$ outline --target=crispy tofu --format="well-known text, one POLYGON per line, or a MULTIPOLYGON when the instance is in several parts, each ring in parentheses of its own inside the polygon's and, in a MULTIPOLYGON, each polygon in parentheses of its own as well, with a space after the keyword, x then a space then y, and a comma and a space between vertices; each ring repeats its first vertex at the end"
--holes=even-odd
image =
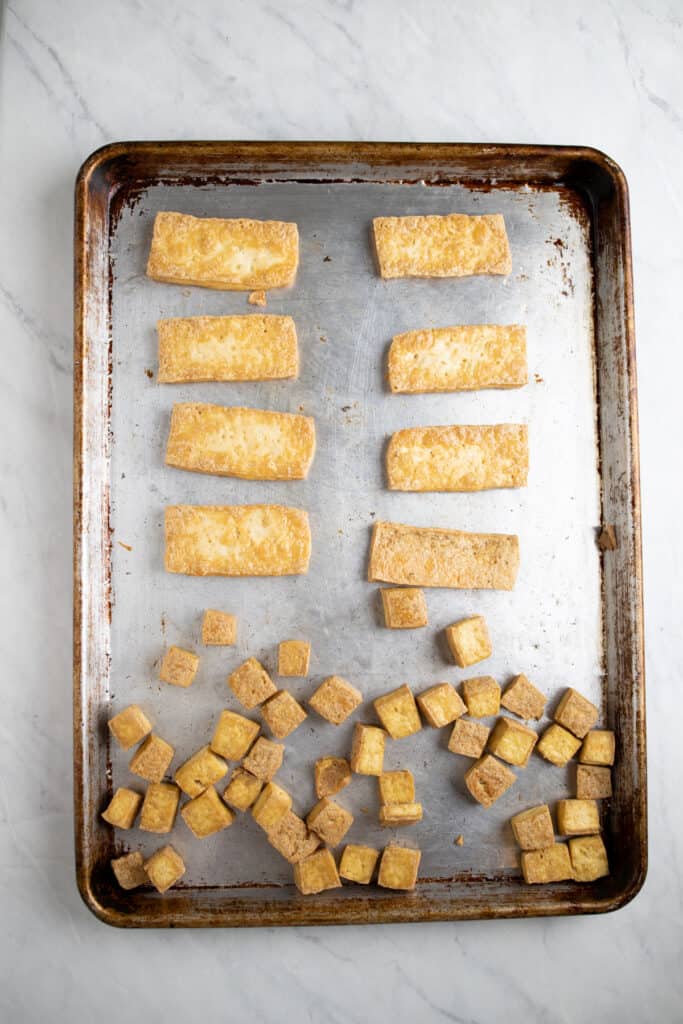
POLYGON ((316 794, 319 798, 333 796, 344 788, 350 783, 352 775, 349 763, 345 758, 324 757, 316 761, 314 770, 316 794))
POLYGON ((497 722, 489 739, 488 745, 490 752, 510 764, 522 767, 526 766, 532 751, 538 739, 537 733, 524 725, 506 717, 500 717, 497 722))
POLYGON ((556 724, 551 724, 540 737, 535 749, 544 759, 560 767, 565 766, 574 756, 581 745, 580 741, 571 732, 556 724))
POLYGON ((141 795, 125 787, 120 787, 115 792, 106 809, 102 812, 101 817, 108 823, 115 827, 122 829, 130 829, 133 825, 143 799, 141 795))
POLYGON ((527 720, 531 719, 537 720, 542 717, 547 700, 544 694, 535 687, 524 674, 518 674, 506 688, 501 697, 501 705, 506 709, 521 718, 527 720))
POLYGON ((413 890, 416 884, 421 854, 418 849, 411 849, 391 844, 383 850, 377 882, 380 887, 398 890, 413 890))
POLYGON ((285 677, 305 677, 309 674, 311 647, 309 642, 298 640, 281 641, 278 648, 278 674, 285 677))
POLYGON ((354 728, 350 761, 351 769, 354 773, 368 775, 380 776, 383 771, 383 766, 386 732, 381 728, 357 723, 354 728))
POLYGON ((134 774, 150 782, 161 782, 169 767, 174 757, 174 748, 160 737, 154 734, 150 734, 136 751, 130 761, 129 770, 134 774))
POLYGON ((278 744, 263 737, 259 737, 245 758, 242 767, 264 782, 268 782, 272 780, 283 763, 285 748, 283 744, 278 744))
POLYGON ((169 684, 185 688, 189 687, 193 682, 199 666, 199 657, 194 653, 172 645, 163 658, 159 671, 160 680, 169 684))
POLYGON ((467 788, 474 799, 487 808, 493 805, 516 781, 516 776, 508 767, 489 754, 485 754, 470 767, 465 774, 464 779, 467 788))
POLYGON ((308 704, 323 718, 335 725, 341 725, 363 701, 362 693, 340 676, 330 676, 324 680, 309 699, 308 704))
POLYGON ((612 797, 612 790, 611 771, 609 767, 578 764, 577 768, 576 783, 576 797, 582 799, 603 799, 612 797))
POLYGON ((228 685, 241 704, 248 710, 252 709, 262 703, 277 692, 277 688, 262 664, 255 658, 251 657, 236 669, 228 678, 228 685))
POLYGON ((567 836, 597 834, 601 831, 598 806, 596 801, 588 799, 565 799, 558 801, 557 808, 558 833, 567 836))
POLYGON ((446 639, 455 663, 462 668, 468 667, 490 657, 492 653, 492 647, 485 618, 481 614, 464 619, 452 624, 446 628, 446 639))
POLYGON ((190 797, 196 797, 209 786, 219 781, 227 772, 227 766, 224 760, 211 750, 209 746, 203 746, 176 770, 174 780, 183 792, 190 797))
POLYGON ((554 832, 550 810, 547 804, 543 804, 528 809, 515 815, 511 818, 511 825, 515 840, 521 850, 531 850, 547 848, 554 844, 554 832))
POLYGON ((132 890, 150 881, 144 869, 142 853, 136 851, 111 860, 110 862, 113 872, 120 887, 125 890, 132 890))
POLYGON ((253 576, 275 576, 305 574, 308 570, 311 550, 311 536, 307 513, 303 510, 276 505, 210 506, 167 506, 165 513, 165 567, 167 572, 198 576, 216 575, 232 577, 253 576))
POLYGON ((453 722, 467 711, 466 706, 452 684, 442 681, 419 694, 416 699, 420 710, 429 725, 435 728, 440 728, 453 722))
POLYGON ((215 753, 228 760, 239 761, 245 756, 255 741, 260 731, 260 724, 253 721, 235 712, 225 709, 220 715, 210 743, 211 750, 215 753))
POLYGON ((519 564, 519 542, 517 536, 497 534, 478 534, 446 529, 416 527, 387 522, 377 522, 373 528, 368 579, 374 581, 432 587, 449 587, 459 589, 490 589, 513 590, 519 564))
POLYGON ((524 881, 528 884, 542 884, 573 879, 573 871, 568 846, 563 843, 556 843, 545 848, 521 852, 521 864, 524 881))
POLYGON ((417 393, 454 392, 493 388, 505 389, 522 387, 528 383, 528 373, 526 347, 526 328, 522 326, 474 325, 464 325, 441 328, 418 330, 396 335, 391 342, 388 359, 388 383, 393 393, 417 393))
POLYGON ((333 855, 328 849, 320 849, 294 865, 294 879, 297 889, 304 895, 316 894, 326 890, 340 887, 341 883, 333 855))
POLYGON ((379 851, 371 847, 359 845, 348 844, 344 849, 339 866, 339 874, 341 878, 360 884, 366 885, 371 882, 379 856, 379 851))
POLYGON ((252 816, 260 827, 267 832, 276 826, 287 811, 291 810, 292 802, 290 794, 274 782, 268 782, 264 787, 252 807, 252 816))
POLYGON ((122 749, 126 752, 151 732, 152 724, 144 713, 138 706, 133 704, 124 709, 108 721, 108 728, 122 749))
POLYGON ((408 277, 459 277, 480 274, 495 274, 508 275, 512 269, 510 250, 503 216, 499 214, 471 215, 453 213, 444 215, 376 217, 373 221, 374 239, 381 277, 385 279, 408 277))
POLYGON ((180 798, 180 789, 174 783, 149 783, 143 802, 139 827, 143 831, 160 834, 170 833, 174 825, 180 798))
POLYGON ((378 778, 380 798, 381 804, 412 804, 415 798, 415 790, 414 777, 410 771, 404 769, 384 772, 378 778))
POLYGON ((612 730, 594 730, 588 732, 585 737, 578 756, 578 761, 582 764, 587 764, 599 766, 610 766, 614 764, 615 754, 615 736, 612 730))
POLYGON ((224 801, 239 811, 245 811, 251 807, 262 790, 264 783, 249 772, 238 766, 233 772, 227 787, 223 794, 224 801))
POLYGON ((160 893, 164 893, 176 883, 182 877, 186 870, 185 865, 182 859, 172 846, 167 845, 154 853, 144 864, 144 868, 149 880, 160 893))
POLYGON ((425 627, 428 623, 427 607, 423 589, 408 587, 404 588, 383 588, 381 594, 386 628, 397 629, 411 629, 425 627))
POLYGON ((609 875, 609 866, 607 854, 602 838, 598 836, 587 836, 576 838, 571 838, 568 843, 574 879, 579 882, 592 882, 598 879, 609 875))
POLYGON ((416 492, 473 492, 491 489, 524 487, 527 483, 529 456, 527 426, 518 424, 501 424, 486 426, 438 426, 403 429, 393 434, 387 449, 386 462, 389 489, 394 490, 416 492))
POLYGON ((267 840, 274 849, 291 864, 295 864, 310 856, 320 845, 320 839, 308 829, 305 822, 289 809, 274 827, 266 833, 267 840))
POLYGON ((296 700, 289 691, 280 690, 261 705, 261 713, 272 734, 279 739, 283 739, 290 735, 306 718, 307 714, 301 705, 296 700))
POLYGON ((494 678, 486 675, 481 677, 474 677, 463 681, 462 687, 464 699, 469 715, 474 718, 490 717, 498 714, 500 705, 500 687, 494 678))
POLYGON ((405 684, 398 688, 374 700, 373 704, 380 721, 391 738, 396 739, 403 738, 414 734, 422 728, 422 724, 414 697, 409 687, 405 684))
POLYGON ((476 759, 483 754, 490 732, 489 728, 479 723, 468 720, 460 717, 455 723, 448 744, 448 749, 453 753, 476 759))
POLYGON ((266 292, 262 290, 258 290, 250 293, 247 300, 249 304, 261 307, 265 307, 267 304, 267 299, 266 292))
POLYGON ((553 720, 582 740, 591 729, 592 730, 598 719, 599 715, 598 708, 572 688, 568 688, 564 694, 553 716, 553 720))
POLYGON ((379 820, 381 826, 388 827, 395 827, 409 825, 417 823, 422 820, 423 812, 422 804, 413 802, 411 803, 383 804, 380 808, 379 813, 379 820))
POLYGON ((198 796, 189 801, 181 810, 181 816, 195 837, 199 839, 206 838, 229 827, 234 821, 234 814, 221 799, 215 789, 211 786, 198 796))
POLYGON ((235 615, 212 609, 207 609, 204 614, 202 625, 202 643, 206 645, 213 645, 230 646, 236 644, 237 628, 237 620, 235 615))
POLYGON ((147 265, 147 276, 159 282, 196 286, 214 289, 246 291, 279 288, 291 285, 295 280, 298 263, 298 229, 295 223, 246 219, 199 218, 176 212, 164 211, 156 214, 151 247, 147 265))
POLYGON ((325 843, 330 846, 335 846, 340 843, 353 823, 353 815, 347 810, 325 796, 313 807, 307 816, 306 821, 308 828, 316 834, 325 843))

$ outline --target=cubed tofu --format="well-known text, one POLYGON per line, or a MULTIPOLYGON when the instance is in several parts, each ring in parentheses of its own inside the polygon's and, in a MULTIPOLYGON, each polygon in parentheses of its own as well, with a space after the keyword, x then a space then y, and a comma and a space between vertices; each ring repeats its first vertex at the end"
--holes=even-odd
POLYGON ((266 701, 261 707, 261 713, 272 734, 279 739, 283 739, 290 735, 306 718, 307 714, 301 705, 296 700, 289 691, 281 690, 266 701))
POLYGON ((350 761, 351 770, 357 774, 372 775, 378 776, 382 774, 386 734, 384 730, 377 727, 357 723, 354 728, 350 761))
POLYGON ((553 717, 554 721, 581 739, 595 726, 599 716, 598 708, 572 688, 568 688, 559 703, 553 717))
POLYGON ((497 722, 489 738, 488 747, 493 754, 510 764, 521 767, 526 766, 532 751, 538 739, 537 733, 524 725, 506 717, 500 717, 497 722))
POLYGON ((555 843, 551 846, 531 851, 525 851, 521 853, 521 865, 524 881, 528 884, 542 884, 573 879, 573 871, 568 846, 563 843, 555 843))
POLYGON ((440 728, 453 722, 466 712, 467 707, 452 684, 447 682, 442 682, 431 687, 417 696, 417 703, 422 714, 429 725, 435 728, 440 728))
POLYGON ((275 827, 266 833, 267 840, 272 847, 291 864, 295 864, 309 856, 320 846, 320 839, 308 829, 305 822, 289 809, 275 827))
POLYGON ((120 887, 125 890, 132 890, 150 881, 144 869, 142 853, 136 851, 111 860, 111 865, 113 872, 120 887))
POLYGON ((422 725, 415 699, 408 685, 404 685, 376 699, 373 703, 379 719, 389 735, 394 739, 398 739, 412 735, 420 730, 422 725))
POLYGON ((259 795, 252 808, 252 815, 259 826, 267 832, 273 829, 287 812, 291 809, 292 801, 290 794, 274 782, 268 782, 259 795))
POLYGON ((269 697, 276 693, 277 689, 275 685, 265 669, 256 658, 251 657, 235 670, 228 678, 228 685, 236 697, 245 708, 249 710, 261 704, 269 697))
POLYGON ((239 811, 245 811, 252 806, 263 787, 263 782, 239 766, 233 772, 223 796, 224 801, 239 811))
POLYGON ((448 749, 453 753, 476 759, 482 755, 489 737, 490 729, 480 723, 461 718, 455 722, 448 744, 448 749))
POLYGON ((380 802, 384 804, 411 804, 415 798, 415 790, 414 777, 409 770, 402 769, 382 773, 378 780, 379 784, 380 802))
POLYGON ((138 706, 133 704, 124 709, 108 721, 108 728, 122 749, 126 751, 135 745, 151 732, 152 724, 144 713, 138 706))
POLYGON ((199 656, 189 651, 172 645, 163 658, 159 671, 160 680, 169 684, 185 688, 189 687, 193 682, 199 666, 199 656))
POLYGON ((315 787, 318 798, 333 796, 344 788, 350 783, 352 774, 349 763, 345 758, 325 757, 315 762, 315 787))
POLYGON ((283 744, 278 744, 263 737, 259 737, 244 760, 242 767, 264 782, 268 782, 272 780, 283 763, 285 748, 283 744))
POLYGON ((182 877, 186 870, 185 864, 180 856, 171 845, 167 845, 154 853, 144 864, 144 869, 150 881, 160 893, 164 893, 182 877))
POLYGON ((465 668, 477 663, 491 656, 492 648, 486 622, 483 616, 477 615, 459 621, 446 628, 446 638, 455 663, 461 668, 465 668))
POLYGON ((227 772, 227 766, 224 760, 215 754, 208 746, 204 746, 189 758, 175 773, 174 779, 176 783, 185 794, 191 797, 196 797, 206 788, 222 779, 227 772))
POLYGON ((161 782, 173 759, 174 753, 174 748, 160 737, 152 733, 145 740, 132 757, 128 769, 134 774, 150 782, 161 782))
POLYGON ((600 822, 598 806, 594 800, 580 799, 564 799, 557 802, 557 821, 559 834, 569 836, 598 834, 600 831, 600 822))
POLYGON ((389 804, 385 804, 380 807, 379 814, 379 820, 381 826, 388 827, 395 827, 414 824, 422 820, 423 812, 422 803, 412 803, 389 804))
POLYGON ((544 804, 527 809, 511 817, 511 826, 516 841, 521 850, 534 850, 549 847, 554 844, 554 833, 552 819, 548 805, 544 804))
POLYGON ((606 799, 612 796, 611 770, 607 767, 578 764, 577 768, 576 783, 576 797, 583 799, 606 799))
POLYGON ((325 796, 313 807, 307 816, 306 821, 308 828, 316 834, 324 842, 330 846, 336 846, 343 839, 353 822, 353 815, 347 810, 325 796))
POLYGON ((615 736, 612 730, 590 730, 585 737, 578 756, 578 761, 582 764, 602 766, 610 766, 614 764, 615 754, 615 736))
POLYGON ((382 602, 386 627, 393 629, 411 629, 425 627, 428 623, 427 607, 424 592, 421 588, 405 587, 407 588, 387 588, 381 590, 382 602))
POLYGON ((344 848, 339 867, 339 874, 341 878, 360 884, 370 884, 379 856, 379 850, 366 846, 349 844, 344 848))
POLYGON ((501 690, 496 680, 489 676, 475 677, 465 680, 462 685, 464 699, 469 715, 474 718, 480 718, 493 716, 499 714, 501 690))
POLYGON ((300 893, 304 895, 315 894, 331 889, 340 887, 341 883, 333 855, 328 849, 321 849, 294 865, 294 882, 300 893))
POLYGON ((501 705, 509 711, 521 718, 527 720, 537 720, 542 717, 547 700, 544 694, 533 685, 523 673, 516 676, 506 688, 501 697, 501 705))
POLYGON ((128 829, 132 827, 143 799, 141 795, 136 792, 124 787, 120 787, 115 792, 107 807, 101 815, 104 820, 113 826, 122 829, 128 829))
POLYGON ((278 650, 278 675, 288 677, 305 677, 309 674, 311 643, 300 640, 288 640, 280 643, 278 650))
POLYGON ((227 828, 233 823, 235 815, 225 804, 212 786, 199 795, 188 802, 181 810, 181 816, 196 838, 201 839, 208 837, 227 828))
POLYGON ((568 843, 574 878, 577 882, 592 882, 598 879, 609 875, 609 866, 607 854, 602 837, 595 835, 576 838, 571 838, 568 843))
POLYGON ((485 754, 469 768, 465 774, 464 779, 467 788, 474 799, 487 808, 491 806, 512 786, 516 779, 515 774, 505 765, 489 754, 485 754))
POLYGON ((363 698, 361 692, 340 676, 332 676, 325 679, 309 699, 308 704, 323 718, 335 725, 342 724, 362 702, 363 698))
POLYGON ((160 834, 164 834, 171 831, 175 822, 180 796, 180 789, 174 783, 149 783, 143 802, 139 827, 143 831, 160 834))
POLYGON ((210 743, 211 751, 229 760, 237 761, 242 759, 250 749, 260 731, 260 724, 230 710, 224 710, 221 714, 210 743))
POLYGON ((413 890, 416 885, 421 853, 418 849, 411 849, 391 844, 383 850, 377 882, 379 886, 396 890, 413 890))
POLYGON ((559 767, 565 766, 574 755, 582 744, 573 734, 557 724, 551 724, 540 737, 535 748, 543 758, 559 767))
POLYGON ((202 625, 202 644, 210 645, 230 646, 236 644, 237 632, 237 619, 235 615, 213 609, 207 609, 204 614, 202 625))

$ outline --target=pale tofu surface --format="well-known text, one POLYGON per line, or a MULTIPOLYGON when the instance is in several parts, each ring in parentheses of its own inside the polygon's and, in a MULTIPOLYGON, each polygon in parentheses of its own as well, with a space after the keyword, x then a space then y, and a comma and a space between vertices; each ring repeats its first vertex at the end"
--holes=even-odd
POLYGON ((409 428, 394 433, 387 449, 386 463, 389 489, 413 492, 471 492, 499 488, 514 488, 526 486, 529 460, 527 426, 519 424, 501 424, 488 426, 441 426, 409 428))
POLYGON ((445 215, 378 217, 373 220, 374 238, 381 275, 384 279, 406 277, 458 277, 479 274, 510 274, 512 267, 510 251, 503 215, 489 214, 478 216, 453 213, 445 215))
POLYGON ((393 338, 388 357, 388 382, 393 393, 456 392, 491 388, 515 388, 524 386, 528 381, 525 327, 518 325, 486 325, 464 325, 412 331, 397 335, 393 338))

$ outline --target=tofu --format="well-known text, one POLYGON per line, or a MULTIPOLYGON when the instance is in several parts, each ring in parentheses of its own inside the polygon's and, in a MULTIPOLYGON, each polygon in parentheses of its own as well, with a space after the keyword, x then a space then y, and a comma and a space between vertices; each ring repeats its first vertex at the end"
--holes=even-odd
POLYGON ((306 823, 309 829, 317 835, 325 843, 329 846, 335 846, 340 843, 353 823, 353 815, 346 809, 325 796, 313 807, 307 816, 306 823))
POLYGON ((410 825, 422 821, 423 811, 422 804, 413 802, 411 803, 383 804, 380 808, 379 813, 379 820, 381 826, 388 827, 394 827, 410 825))
POLYGON ((277 688, 264 667, 256 658, 251 657, 236 669, 228 678, 228 685, 238 700, 249 711, 259 705, 277 692, 277 688))
POLYGON ((528 426, 519 424, 500 424, 487 426, 451 425, 403 429, 393 434, 387 448, 386 461, 388 485, 391 490, 414 492, 475 492, 493 489, 526 487, 529 462, 528 426))
POLYGON ((278 674, 285 677, 305 677, 309 674, 311 647, 309 642, 298 640, 281 641, 278 648, 278 674))
POLYGON ((377 882, 380 887, 392 889, 409 891, 415 889, 421 855, 419 849, 411 849, 391 844, 384 849, 381 859, 377 882))
POLYGON ((341 883, 334 858, 329 849, 320 849, 294 865, 294 878, 295 884, 300 893, 304 895, 318 894, 323 891, 340 887, 341 883))
POLYGON ((573 879, 573 871, 568 846, 563 843, 556 843, 546 848, 521 852, 521 864, 524 881, 528 884, 544 884, 573 879))
POLYGON ((339 874, 341 878, 359 884, 367 885, 371 882, 379 856, 379 850, 366 846, 349 844, 344 848, 339 867, 339 874))
POLYGON ((159 834, 164 834, 170 832, 174 826, 180 798, 180 789, 174 783, 149 783, 143 802, 139 827, 143 831, 159 834))
POLYGON ((268 782, 272 780, 283 763, 285 748, 283 744, 279 744, 260 736, 244 759, 242 767, 264 782, 268 782))
POLYGON ((268 410, 188 402, 173 404, 165 460, 167 465, 188 471, 251 480, 281 481, 306 479, 315 454, 316 443, 315 422, 312 417, 268 410))
POLYGON ((489 728, 481 724, 460 717, 455 724, 448 743, 448 749, 453 753, 472 758, 477 759, 483 754, 490 732, 489 728))
POLYGON ((376 712, 384 728, 391 738, 396 739, 407 737, 417 732, 422 728, 422 724, 414 697, 409 687, 405 684, 400 687, 376 699, 373 703, 376 712))
POLYGON ((601 830, 598 806, 596 801, 588 799, 566 799, 558 801, 557 807, 558 834, 569 836, 598 834, 601 830))
POLYGON ((246 219, 199 218, 176 212, 164 211, 156 214, 151 247, 147 265, 147 276, 159 282, 196 286, 220 290, 252 291, 286 287, 294 283, 298 264, 298 229, 295 223, 246 219))
POLYGON ((466 391, 495 388, 501 389, 520 388, 528 383, 526 340, 526 328, 518 325, 505 326, 493 325, 464 325, 441 328, 417 330, 395 335, 389 349, 387 373, 389 387, 392 392, 405 394, 466 391))
POLYGON ((186 688, 190 686, 194 680, 199 666, 199 657, 194 653, 172 645, 163 658, 159 671, 160 680, 169 684, 186 688))
POLYGON ((267 297, 265 291, 261 290, 257 290, 250 293, 247 300, 249 304, 261 307, 265 307, 267 304, 267 297))
POLYGON ((230 710, 225 710, 221 713, 210 743, 210 747, 214 754, 231 761, 239 761, 246 755, 254 743, 260 731, 260 724, 230 710))
POLYGON ((136 792, 125 787, 119 787, 115 792, 111 800, 101 816, 105 821, 115 827, 122 829, 130 829, 133 825, 143 799, 141 795, 136 792))
POLYGON ((110 863, 118 884, 123 889, 127 891, 137 888, 149 881, 147 874, 144 869, 142 853, 136 851, 111 860, 110 863))
POLYGON ((223 800, 232 807, 240 811, 246 811, 252 806, 265 784, 249 772, 238 766, 233 772, 227 787, 223 794, 223 800))
POLYGON ((612 797, 612 790, 611 771, 609 767, 586 765, 578 764, 577 768, 576 783, 576 797, 582 799, 603 799, 612 797))
POLYGON ((161 782, 169 767, 174 757, 174 748, 160 737, 154 734, 150 734, 141 745, 134 754, 129 763, 129 770, 134 774, 150 782, 161 782))
POLYGON ((252 816, 258 825, 267 832, 276 826, 287 811, 291 810, 292 802, 290 794, 274 782, 268 782, 264 787, 252 807, 252 816))
POLYGON ((181 857, 172 846, 167 845, 154 853, 144 864, 144 868, 149 880, 162 895, 185 875, 186 867, 181 857))
POLYGON ((275 850, 291 864, 296 864, 308 857, 320 846, 320 839, 308 829, 304 821, 290 810, 284 814, 275 827, 266 833, 266 839, 275 850))
POLYGON ((453 722, 466 712, 466 706, 453 685, 447 682, 441 682, 420 693, 416 699, 420 712, 429 725, 435 728, 440 728, 453 722))
POLYGON ((386 628, 397 629, 413 629, 427 626, 428 622, 427 606, 423 590, 419 588, 405 587, 407 588, 385 588, 381 590, 381 595, 386 628))
POLYGON ((108 728, 122 750, 126 751, 138 743, 152 731, 152 724, 144 713, 138 706, 133 704, 124 709, 108 721, 108 728))
POLYGON ((516 775, 505 765, 489 754, 485 754, 466 771, 464 778, 465 784, 470 793, 481 805, 489 809, 516 781, 516 775))
POLYGON ((236 643, 237 629, 237 620, 235 615, 212 609, 207 609, 204 614, 202 625, 202 644, 209 645, 231 646, 236 643))
POLYGON ((368 580, 428 587, 447 587, 459 589, 490 589, 513 590, 519 565, 519 538, 511 535, 467 533, 455 530, 417 527, 388 522, 377 522, 373 529, 368 580))
POLYGON ((586 836, 577 838, 571 838, 568 843, 574 879, 579 882, 592 882, 610 874, 607 853, 602 838, 598 836, 586 836))
POLYGON ((599 716, 598 708, 572 688, 568 688, 559 703, 553 717, 554 721, 582 740, 595 725, 599 716))
POLYGON ((490 657, 492 653, 492 647, 485 618, 481 614, 464 619, 452 624, 446 628, 446 639, 455 663, 463 669, 490 657))
POLYGON ((539 720, 543 715, 547 700, 546 696, 533 685, 524 674, 518 674, 506 688, 501 697, 501 706, 521 718, 527 720, 539 720))
POLYGON ((578 756, 578 761, 582 764, 601 766, 613 766, 615 757, 615 736, 612 730, 594 730, 588 732, 585 737, 578 756))
POLYGON ((159 365, 157 379, 161 383, 228 382, 250 382, 297 378, 299 371, 299 361, 297 335, 294 321, 290 316, 256 315, 202 316, 159 320, 157 324, 159 365))
POLYGON ((190 830, 197 839, 203 839, 215 834, 227 828, 233 823, 235 815, 223 802, 215 789, 211 786, 198 796, 189 801, 181 810, 181 816, 190 830))
POLYGON ((261 705, 261 713, 272 734, 279 739, 283 739, 288 736, 307 718, 307 714, 303 708, 296 700, 289 691, 279 690, 261 705))
POLYGON ((341 725, 363 701, 362 693, 340 676, 330 676, 324 680, 309 699, 308 704, 322 717, 334 725, 341 725))
POLYGON ((490 752, 511 765, 525 767, 538 739, 538 734, 528 727, 509 718, 501 717, 497 722, 489 739, 488 745, 490 752))
POLYGON ((165 511, 165 567, 167 572, 198 576, 216 575, 232 577, 253 576, 275 576, 305 574, 308 570, 311 551, 311 536, 307 512, 303 510, 277 505, 209 506, 180 505, 167 507, 165 511))
POLYGON ((345 758, 324 757, 316 761, 314 770, 316 794, 319 798, 333 796, 344 788, 350 783, 352 775, 349 763, 345 758))
POLYGON ((459 277, 480 274, 508 275, 513 269, 504 218, 501 214, 470 215, 452 213, 444 215, 376 217, 373 221, 374 239, 381 277, 385 279, 408 277, 459 277))
POLYGON ((571 732, 556 724, 551 724, 540 737, 535 749, 543 758, 559 767, 565 766, 574 756, 581 745, 581 741, 576 738, 571 732))
POLYGON ((367 775, 380 776, 383 771, 383 767, 386 732, 381 728, 357 723, 354 728, 350 761, 351 769, 354 773, 367 775))
POLYGON ((383 772, 378 779, 381 804, 413 804, 415 797, 415 790, 414 777, 410 771, 405 769, 383 772))
POLYGON ((469 715, 474 718, 490 717, 498 714, 500 705, 500 687, 494 678, 488 676, 474 677, 463 681, 462 687, 464 699, 469 715))
POLYGON ((550 810, 547 804, 543 804, 528 809, 513 816, 510 821, 515 840, 521 850, 533 850, 551 847, 554 843, 554 832, 550 810))
POLYGON ((176 770, 174 778, 175 782, 185 794, 191 797, 196 797, 207 788, 222 779, 227 772, 227 766, 224 760, 215 754, 208 745, 201 748, 176 770))

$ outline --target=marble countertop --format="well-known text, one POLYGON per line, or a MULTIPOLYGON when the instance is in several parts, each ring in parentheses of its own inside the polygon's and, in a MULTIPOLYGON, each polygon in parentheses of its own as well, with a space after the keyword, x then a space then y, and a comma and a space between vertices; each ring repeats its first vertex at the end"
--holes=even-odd
POLYGON ((503 1018, 508 1022, 662 1022, 680 1019, 683 996, 681 779, 683 759, 674 702, 680 683, 683 553, 679 375, 683 372, 680 324, 683 212, 679 180, 683 157, 683 10, 674 0, 579 0, 572 4, 375 0, 142 2, 12 0, 2 6, 0 110, 0 274, 2 527, 0 781, 0 1017, 18 1022, 141 1019, 169 1024, 203 1016, 260 1021, 444 1020, 472 1024, 503 1018), (607 917, 416 926, 163 933, 114 931, 96 922, 80 901, 74 882, 71 799, 71 543, 72 197, 75 172, 89 152, 108 141, 137 138, 242 138, 383 139, 586 144, 603 149, 624 167, 631 189, 638 342, 648 664, 650 871, 644 890, 630 906, 607 917))

